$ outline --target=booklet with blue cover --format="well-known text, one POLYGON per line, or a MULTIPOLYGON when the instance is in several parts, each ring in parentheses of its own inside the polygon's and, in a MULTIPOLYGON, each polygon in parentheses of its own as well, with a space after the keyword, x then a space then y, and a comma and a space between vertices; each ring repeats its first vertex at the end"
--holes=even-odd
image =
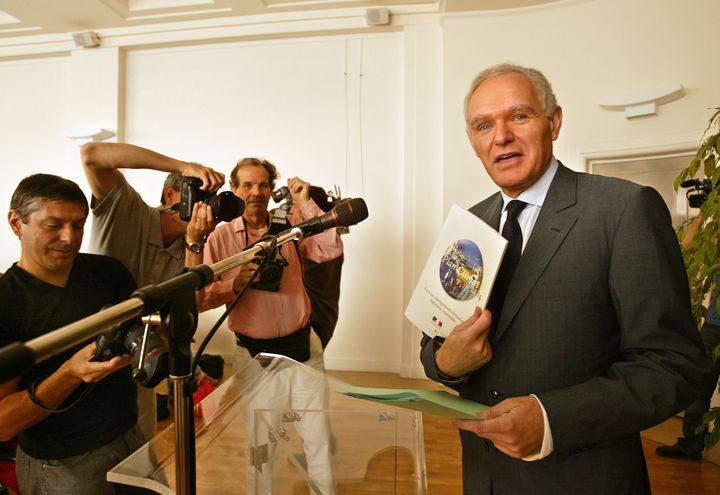
POLYGON ((470 317, 476 307, 485 308, 508 241, 486 223, 468 211, 453 204, 427 261, 405 312, 406 318, 430 337, 446 337, 455 326, 470 317))

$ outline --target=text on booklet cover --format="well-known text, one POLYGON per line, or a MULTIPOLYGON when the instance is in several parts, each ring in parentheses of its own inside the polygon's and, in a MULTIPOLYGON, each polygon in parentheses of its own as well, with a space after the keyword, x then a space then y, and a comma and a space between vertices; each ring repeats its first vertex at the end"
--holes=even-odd
POLYGON ((451 209, 428 259, 405 312, 405 317, 430 337, 446 337, 454 326, 468 318, 473 312, 475 307, 485 308, 508 241, 486 223, 468 211, 456 205, 452 205, 451 209))

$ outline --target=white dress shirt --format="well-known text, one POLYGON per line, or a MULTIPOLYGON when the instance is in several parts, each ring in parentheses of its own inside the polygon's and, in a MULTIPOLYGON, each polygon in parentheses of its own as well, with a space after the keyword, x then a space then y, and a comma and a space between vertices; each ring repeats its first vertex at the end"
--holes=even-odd
MULTIPOLYGON (((523 201, 528 204, 519 214, 517 219, 521 229, 523 239, 522 250, 524 251, 528 239, 537 220, 541 208, 558 167, 558 161, 553 156, 549 167, 540 179, 528 189, 524 191, 516 198, 512 198, 501 192, 503 199, 503 210, 500 223, 499 231, 501 232, 506 218, 506 213, 505 209, 510 201, 514 199, 523 201)), ((553 452, 553 439, 546 411, 538 397, 533 394, 531 394, 538 402, 542 410, 544 422, 544 430, 542 446, 539 451, 522 459, 526 461, 533 461, 541 459, 553 452)))

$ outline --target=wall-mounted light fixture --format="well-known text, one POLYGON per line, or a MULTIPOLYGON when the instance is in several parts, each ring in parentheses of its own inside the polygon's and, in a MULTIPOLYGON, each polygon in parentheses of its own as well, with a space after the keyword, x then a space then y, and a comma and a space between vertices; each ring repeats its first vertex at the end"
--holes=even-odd
POLYGON ((624 110, 626 118, 631 118, 656 114, 657 106, 680 98, 685 95, 681 84, 676 84, 671 86, 619 96, 612 96, 604 98, 597 102, 600 106, 610 110, 624 110))
POLYGON ((80 129, 70 129, 58 131, 58 134, 72 139, 79 145, 92 141, 102 141, 114 137, 115 133, 109 130, 101 128, 84 128, 80 129))

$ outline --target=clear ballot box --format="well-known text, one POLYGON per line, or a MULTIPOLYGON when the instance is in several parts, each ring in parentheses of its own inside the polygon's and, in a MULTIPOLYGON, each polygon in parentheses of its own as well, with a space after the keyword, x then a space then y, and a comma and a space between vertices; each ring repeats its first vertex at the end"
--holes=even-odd
MULTIPOLYGON (((260 354, 244 369, 228 379, 195 407, 196 469, 196 493, 201 495, 234 494, 275 494, 279 495, 426 494, 427 486, 421 413, 352 398, 336 392, 347 386, 319 371, 282 356, 260 354)), ((164 494, 175 494, 175 433, 173 424, 108 473, 111 482, 142 487, 164 494)))

